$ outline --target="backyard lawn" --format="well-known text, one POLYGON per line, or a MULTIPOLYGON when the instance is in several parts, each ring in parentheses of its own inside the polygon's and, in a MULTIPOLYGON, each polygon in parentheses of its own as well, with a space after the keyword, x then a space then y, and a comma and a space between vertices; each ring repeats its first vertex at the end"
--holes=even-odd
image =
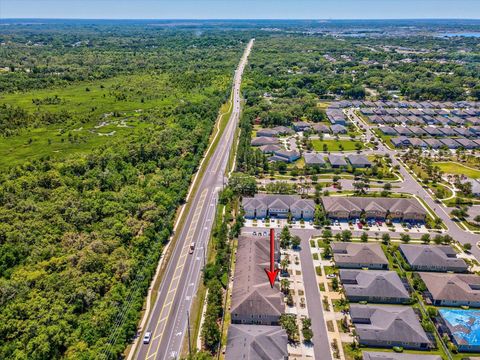
POLYGON ((311 141, 315 151, 324 151, 324 143, 327 147, 327 151, 353 151, 357 150, 356 144, 359 144, 360 148, 358 148, 363 150, 364 146, 360 141, 344 140, 320 140, 316 139, 311 141))
POLYGON ((432 165, 437 166, 442 170, 442 171, 448 174, 460 175, 464 175, 470 178, 476 179, 480 179, 480 170, 475 169, 468 167, 456 162, 437 162, 432 165))

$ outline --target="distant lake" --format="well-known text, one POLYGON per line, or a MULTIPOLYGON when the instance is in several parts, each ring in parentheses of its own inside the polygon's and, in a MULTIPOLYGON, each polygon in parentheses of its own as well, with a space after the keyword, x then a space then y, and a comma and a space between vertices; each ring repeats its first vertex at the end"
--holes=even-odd
POLYGON ((470 32, 462 32, 460 33, 445 33, 439 34, 440 36, 445 37, 469 37, 480 38, 480 33, 470 32))

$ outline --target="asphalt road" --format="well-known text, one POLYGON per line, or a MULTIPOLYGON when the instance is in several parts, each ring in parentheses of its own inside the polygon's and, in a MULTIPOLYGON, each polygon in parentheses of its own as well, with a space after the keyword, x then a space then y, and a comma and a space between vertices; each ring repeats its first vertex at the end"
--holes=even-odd
POLYGON ((198 189, 191 200, 191 206, 189 212, 185 214, 186 218, 160 285, 156 300, 149 317, 145 331, 152 331, 150 344, 139 343, 135 358, 154 360, 175 359, 179 357, 187 330, 187 314, 191 306, 196 293, 201 276, 201 270, 204 264, 204 255, 210 235, 214 218, 218 194, 226 180, 224 176, 234 139, 234 134, 237 127, 240 113, 240 88, 243 71, 253 44, 252 39, 246 48, 235 74, 233 85, 233 109, 228 123, 209 162, 202 178, 198 179, 199 183, 198 189), (193 254, 189 254, 191 242, 195 242, 195 249, 193 254))

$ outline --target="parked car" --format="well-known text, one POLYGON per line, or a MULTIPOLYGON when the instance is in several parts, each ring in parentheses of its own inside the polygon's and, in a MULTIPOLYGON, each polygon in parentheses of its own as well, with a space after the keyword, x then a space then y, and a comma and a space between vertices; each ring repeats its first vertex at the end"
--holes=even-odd
POLYGON ((254 236, 258 235, 257 234, 256 231, 253 231, 252 234, 254 236))
POLYGON ((336 274, 327 274, 326 277, 327 279, 331 279, 336 278, 336 274))
POLYGON ((358 228, 360 229, 364 228, 363 227, 362 223, 358 222, 360 223, 357 223, 358 228))

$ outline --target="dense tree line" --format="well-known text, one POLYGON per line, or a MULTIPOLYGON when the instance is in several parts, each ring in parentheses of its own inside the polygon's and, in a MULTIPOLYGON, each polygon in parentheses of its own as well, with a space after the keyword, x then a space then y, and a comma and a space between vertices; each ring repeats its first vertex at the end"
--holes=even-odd
MULTIPOLYGON (((182 100, 175 103, 148 109, 138 118, 149 125, 123 137, 117 137, 86 155, 57 159, 45 157, 40 160, 25 161, 23 165, 4 169, 0 174, 0 359, 117 359, 134 335, 144 299, 159 257, 171 234, 173 219, 179 205, 184 202, 191 179, 205 150, 221 104, 229 97, 229 83, 215 83, 216 75, 230 76, 243 49, 243 43, 218 36, 218 46, 214 45, 213 35, 206 42, 186 33, 174 35, 164 42, 176 47, 177 56, 171 56, 174 51, 161 54, 162 60, 167 66, 161 69, 169 72, 169 91, 174 92, 181 88, 182 100), (196 57, 188 55, 190 44, 195 44, 196 57), (223 51, 227 45, 232 51, 223 51)), ((51 123, 37 112, 26 111, 21 107, 0 104, 0 129, 4 136, 21 128, 34 129, 37 125, 51 123)), ((28 76, 30 81, 7 82, 10 89, 42 87, 52 83, 36 74, 28 76)), ((122 52, 122 41, 134 43, 133 39, 123 39, 120 35, 97 36, 96 46, 101 58, 102 47, 117 41, 118 57, 122 52)), ((229 249, 221 227, 218 242, 220 274, 228 264, 229 249)), ((74 36, 68 30, 66 34, 44 33, 35 36, 63 39, 74 36)), ((62 45, 52 40, 52 52, 69 53, 62 45)), ((70 111, 72 122, 81 121, 82 116, 73 107, 70 111)), ((13 53, 12 57, 24 57, 20 50, 13 53)), ((74 68, 71 81, 78 79, 74 68)), ((38 54, 32 53, 32 61, 36 60, 38 54)), ((63 116, 52 111, 49 116, 63 116)), ((89 68, 88 64, 82 64, 81 69, 89 68)), ((216 293, 211 290, 212 303, 216 293)), ((113 61, 112 67, 121 66, 113 61)), ((15 71, 8 76, 18 76, 15 71)))

